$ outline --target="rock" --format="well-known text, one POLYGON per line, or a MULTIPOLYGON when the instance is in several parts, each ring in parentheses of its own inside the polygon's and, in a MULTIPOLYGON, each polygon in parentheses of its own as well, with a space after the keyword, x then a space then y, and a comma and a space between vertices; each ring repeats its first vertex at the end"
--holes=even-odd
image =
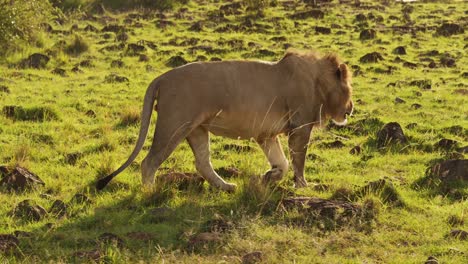
POLYGON ((125 27, 120 25, 114 24, 109 24, 111 25, 106 25, 105 27, 101 29, 101 32, 112 32, 117 33, 125 31, 125 27))
POLYGON ((45 184, 39 177, 25 168, 18 166, 12 169, 5 166, 0 166, 0 175, 2 175, 2 179, 0 181, 0 186, 5 186, 9 189, 20 191, 30 188, 37 187, 39 185, 44 187, 45 184))
POLYGON ((0 234, 0 254, 9 254, 13 253, 18 249, 19 241, 16 237, 10 234, 0 234))
POLYGON ((0 85, 0 93, 7 93, 9 94, 11 92, 9 88, 10 87, 8 87, 4 85, 0 85))
POLYGON ((116 35, 116 40, 122 42, 124 42, 128 40, 129 38, 128 34, 125 32, 121 32, 116 35))
POLYGON ((40 69, 44 69, 49 61, 50 61, 50 57, 49 57, 46 55, 38 53, 35 53, 31 55, 26 59, 22 60, 19 65, 20 68, 29 68, 40 69))
POLYGON ((276 53, 270 50, 266 49, 261 49, 256 52, 261 56, 276 56, 276 53))
POLYGON ((214 244, 219 242, 223 240, 222 239, 221 236, 217 233, 207 232, 203 232, 195 235, 191 237, 188 243, 189 243, 189 247, 193 249, 197 249, 204 248, 210 245, 210 244, 214 244))
POLYGON ((103 256, 103 252, 102 254, 101 251, 97 249, 93 249, 95 250, 87 251, 78 251, 73 254, 74 257, 82 259, 88 259, 92 260, 96 262, 99 262, 103 256))
POLYGON ((360 36, 359 37, 361 41, 364 40, 366 40, 375 39, 377 34, 375 30, 373 29, 365 29, 360 32, 360 36))
POLYGON ((451 230, 449 236, 461 240, 467 240, 468 238, 468 233, 467 231, 455 229, 456 230, 451 230))
POLYGON ((468 160, 464 159, 455 159, 443 161, 430 167, 426 172, 426 176, 435 179, 439 180, 443 182, 462 181, 468 181, 468 160))
POLYGON ((440 36, 444 36, 447 37, 458 34, 463 34, 464 32, 464 27, 457 24, 451 23, 444 23, 436 30, 436 34, 440 36))
POLYGON ((384 59, 380 53, 376 52, 371 52, 373 53, 369 53, 361 57, 359 60, 362 63, 375 63, 380 61, 384 59))
POLYGON ((145 54, 140 54, 139 56, 139 60, 137 61, 142 62, 146 62, 150 61, 150 58, 145 54))
POLYGON ((22 237, 32 237, 33 235, 33 233, 24 231, 17 230, 16 229, 13 233, 15 237, 19 238, 22 237))
POLYGON ((441 149, 447 151, 454 149, 459 146, 459 142, 454 140, 450 139, 443 138, 434 145, 437 149, 441 149))
POLYGON ((52 205, 50 209, 49 208, 49 213, 58 217, 59 218, 64 217, 67 213, 67 206, 63 201, 59 200, 55 200, 52 205))
POLYGON ((432 69, 437 67, 436 63, 433 61, 431 61, 428 65, 428 67, 432 69))
POLYGON ((113 60, 111 63, 111 67, 114 68, 120 68, 124 67, 124 62, 121 60, 113 60))
POLYGON ((395 48, 392 53, 394 54, 401 55, 405 55, 407 54, 406 51, 405 47, 401 46, 399 46, 395 48))
MULTIPOLYGON (((74 153, 69 153, 65 155, 65 161, 66 163, 71 165, 75 165, 78 160, 82 157, 83 157, 83 153, 79 152, 72 152, 74 153)), ((92 111, 91 109, 90 111, 92 111)))
POLYGON ((352 201, 358 197, 365 197, 366 195, 373 194, 379 196, 383 203, 390 204, 398 206, 403 206, 405 204, 402 198, 394 186, 391 182, 384 179, 378 179, 380 180, 373 181, 355 191, 351 196, 352 201))
POLYGON ((409 83, 410 86, 416 86, 422 89, 427 90, 431 89, 432 87, 432 81, 428 79, 424 79, 426 80, 414 80, 409 83))
POLYGON ((324 13, 323 11, 317 9, 313 9, 313 10, 298 12, 290 16, 291 19, 303 19, 312 18, 319 19, 323 19, 325 14, 324 13))
POLYGON ((327 218, 335 220, 343 220, 360 215, 363 209, 358 205, 345 201, 331 200, 314 197, 298 197, 292 197, 286 198, 281 201, 281 205, 287 210, 296 210, 301 213, 305 213, 306 212, 311 216, 319 218, 327 218))
POLYGON ((90 59, 85 59, 87 60, 84 60, 77 64, 76 66, 87 68, 91 68, 95 66, 94 65, 90 59))
POLYGON ((331 29, 327 27, 316 26, 315 28, 315 32, 318 33, 323 34, 327 34, 325 35, 331 34, 331 29))
POLYGON ((199 32, 203 30, 203 26, 201 21, 197 21, 199 22, 196 22, 193 24, 192 25, 188 30, 191 31, 199 32))
POLYGON ((125 244, 123 239, 116 235, 112 233, 104 233, 100 235, 97 242, 106 245, 111 245, 115 246, 119 248, 123 248, 125 244))
POLYGON ((131 43, 127 45, 127 54, 138 54, 138 53, 146 51, 146 47, 142 46, 144 45, 140 45, 133 43, 131 43))
POLYGON ((416 69, 418 65, 415 63, 405 61, 403 64, 403 66, 411 69, 416 69))
POLYGON ((223 146, 223 150, 233 150, 237 152, 246 152, 251 151, 254 149, 250 146, 247 146, 235 144, 226 144, 224 145, 223 146))
POLYGON ((88 25, 84 27, 84 31, 91 32, 97 32, 98 30, 97 28, 92 25, 88 24, 88 25))
POLYGON ((205 181, 203 177, 196 173, 183 173, 173 172, 171 173, 163 174, 159 176, 158 177, 158 181, 162 182, 164 184, 172 185, 176 185, 178 189, 183 190, 187 189, 191 186, 195 187, 200 188, 203 186, 204 181, 205 181))
POLYGON ((334 140, 336 141, 328 142, 324 143, 323 145, 328 148, 342 148, 346 145, 344 143, 339 140, 334 140))
POLYGON ((415 103, 411 105, 411 108, 417 110, 415 109, 419 109, 423 106, 421 104, 415 103))
POLYGON ((440 59, 440 65, 447 67, 453 68, 451 67, 456 67, 456 63, 455 59, 452 58, 448 56, 445 56, 440 59))
POLYGON ((227 220, 223 217, 217 214, 216 213, 214 219, 210 220, 205 223, 204 224, 203 231, 207 232, 218 233, 224 233, 232 229, 233 229, 234 226, 233 222, 227 220))
POLYGON ((377 134, 377 145, 379 148, 389 145, 387 144, 401 143, 403 144, 407 142, 407 139, 403 132, 403 131, 400 125, 396 122, 390 122, 385 125, 377 134))
POLYGON ((112 74, 106 76, 105 78, 105 82, 108 83, 124 83, 124 82, 128 83, 129 81, 129 79, 128 78, 124 76, 120 76, 114 73, 110 73, 112 74))
POLYGON ((364 14, 360 13, 356 15, 354 21, 357 22, 362 22, 367 20, 367 18, 364 14))
POLYGON ((86 196, 86 195, 79 193, 77 193, 71 198, 70 203, 79 204, 90 204, 92 203, 91 199, 86 196))
POLYGON ((435 256, 432 256, 428 257, 428 258, 424 264, 437 264, 439 263, 437 259, 438 258, 433 257, 435 256))
POLYGON ((77 73, 83 73, 83 72, 78 66, 74 66, 71 70, 72 72, 77 73))
POLYGON ((262 260, 263 253, 260 251, 256 251, 245 254, 242 258, 242 264, 253 264, 261 262, 262 260))
POLYGON ((242 13, 240 10, 242 7, 242 3, 240 2, 233 2, 235 3, 230 3, 220 6, 220 11, 221 11, 223 15, 238 15, 242 13))
POLYGON ((360 146, 356 146, 352 148, 349 153, 353 155, 358 155, 360 154, 362 150, 360 146))
POLYGON ((398 97, 396 97, 394 101, 396 104, 401 104, 406 103, 406 101, 398 97))
POLYGON ((165 65, 169 67, 178 67, 184 65, 188 63, 182 56, 178 55, 177 56, 173 56, 167 61, 165 65))
POLYGON ((47 214, 47 211, 42 207, 38 205, 32 204, 34 203, 30 200, 25 200, 21 202, 12 210, 12 215, 18 218, 20 218, 26 221, 39 221, 43 219, 47 214))
POLYGON ((135 240, 146 241, 150 241, 154 239, 154 236, 152 234, 144 232, 129 232, 125 234, 127 235, 126 236, 131 239, 135 240))
POLYGON ((61 68, 56 68, 50 72, 53 74, 60 75, 61 77, 65 77, 69 76, 67 75, 65 70, 61 68))
POLYGON ((159 208, 155 208, 149 211, 149 215, 150 214, 152 219, 156 222, 160 222, 169 220, 169 219, 175 212, 175 211, 168 207, 157 207, 159 208))
POLYGON ((240 170, 234 167, 221 167, 217 169, 216 168, 216 172, 221 176, 224 178, 230 178, 235 177, 239 175, 240 175, 240 170))

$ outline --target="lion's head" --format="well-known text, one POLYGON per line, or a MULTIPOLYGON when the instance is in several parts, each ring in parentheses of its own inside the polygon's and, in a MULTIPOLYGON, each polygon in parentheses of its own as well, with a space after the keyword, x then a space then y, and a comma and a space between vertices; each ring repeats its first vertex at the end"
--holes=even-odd
POLYGON ((320 89, 325 98, 323 107, 324 113, 327 118, 331 118, 336 125, 342 126, 347 124, 347 117, 351 115, 353 111, 352 93, 351 78, 351 74, 346 64, 341 62, 336 55, 328 55, 321 58, 318 63, 323 70, 322 74, 318 77, 320 89))

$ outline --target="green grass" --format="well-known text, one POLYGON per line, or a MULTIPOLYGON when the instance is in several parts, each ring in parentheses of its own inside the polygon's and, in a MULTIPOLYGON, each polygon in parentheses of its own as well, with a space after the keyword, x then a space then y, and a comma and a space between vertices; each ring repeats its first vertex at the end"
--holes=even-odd
MULTIPOLYGON (((226 22, 217 22, 213 16, 225 2, 215 1, 189 1, 183 13, 178 8, 164 13, 164 19, 149 12, 135 11, 112 13, 82 19, 75 13, 62 25, 50 22, 55 32, 41 32, 37 43, 19 48, 2 59, 0 66, 0 86, 7 86, 10 93, 0 92, 0 165, 20 164, 35 173, 46 183, 45 187, 18 193, 0 189, 0 234, 10 234, 17 230, 32 232, 31 237, 20 237, 20 252, 15 255, 0 255, 0 262, 12 263, 51 262, 91 262, 73 257, 77 252, 103 248, 103 260, 115 263, 144 262, 191 263, 240 263, 243 255, 252 251, 262 251, 264 263, 422 263, 430 256, 435 256, 442 263, 466 263, 468 242, 448 237, 451 229, 468 230, 468 198, 454 199, 429 187, 413 188, 434 161, 447 158, 447 154, 434 148, 434 144, 443 138, 457 140, 462 147, 468 144, 468 112, 466 95, 455 93, 456 89, 467 89, 466 33, 449 37, 435 36, 436 29, 445 19, 463 25, 466 9, 462 2, 405 4, 414 8, 410 15, 415 27, 426 26, 426 31, 400 32, 394 28, 405 25, 401 4, 388 4, 383 12, 375 8, 383 6, 374 1, 364 2, 361 6, 332 4, 320 7, 326 13, 323 19, 292 20, 290 14, 311 8, 298 1, 289 2, 277 1, 277 6, 263 9, 264 17, 255 17, 243 7, 239 15, 225 15, 226 22), (140 164, 151 143, 151 136, 137 160, 102 192, 96 192, 94 186, 96 179, 116 169, 128 156, 136 143, 140 109, 145 90, 154 78, 170 69, 166 64, 171 58, 178 55, 190 62, 201 58, 278 60, 289 46, 301 50, 313 49, 340 54, 354 71, 359 66, 362 73, 353 78, 355 113, 346 129, 325 128, 314 130, 309 148, 310 157, 306 163, 306 177, 312 186, 298 190, 292 189, 292 170, 277 190, 266 189, 254 179, 270 168, 260 148, 253 142, 212 137, 212 162, 215 168, 235 166, 241 174, 228 179, 240 188, 233 194, 220 192, 205 185, 201 190, 192 185, 185 189, 163 184, 148 188, 141 187, 140 164), (345 197, 364 207, 372 217, 369 223, 335 225, 326 219, 309 221, 299 212, 284 212, 279 205, 280 200, 292 193, 298 196, 345 197), (57 198, 68 204, 68 216, 59 219, 50 215, 37 222, 26 222, 8 214, 16 205, 29 198, 48 210, 57 198), (139 57, 128 53, 125 46, 121 49, 114 33, 90 32, 83 30, 89 23, 99 29, 108 24, 124 25, 129 38, 125 43, 143 44, 148 61, 139 61, 139 57), (407 144, 379 149, 376 142, 377 131, 387 122, 399 122, 409 140, 407 144), (189 242, 193 235, 210 230, 214 220, 231 222, 227 232, 220 233, 221 241, 204 246, 193 245, 189 242), (51 59, 44 70, 19 69, 14 65, 34 52, 49 54, 51 59), (95 243, 105 231, 116 234, 124 240, 124 248, 95 243), (373 51, 381 53, 384 60, 377 63, 360 63, 359 58, 373 51), (377 30, 377 39, 360 41, 359 32, 368 28, 377 30), (382 23, 369 19, 364 23, 353 22, 358 13, 383 17, 382 23), (456 67, 443 67, 440 63, 446 52, 456 60, 456 67), (69 202, 77 192, 90 197, 91 203, 69 202), (238 151, 223 149, 228 144, 250 146, 252 150, 238 151), (315 34, 315 26, 331 27, 331 35, 315 34), (432 89, 424 89, 410 82, 429 79, 432 89), (344 148, 330 148, 325 144, 339 139, 345 144, 344 148), (135 239, 129 232, 143 232, 151 236, 146 240, 135 239), (385 186, 377 188, 363 186, 385 178, 385 186), (197 21, 202 21, 202 32, 187 30, 197 21), (405 46, 407 55, 397 55, 392 52, 398 46, 405 46), (66 70, 67 78, 50 72, 58 67, 66 70), (152 210, 161 207, 171 208, 167 214, 155 214, 152 210), (353 146, 362 146, 361 155, 348 154, 353 146), (417 64, 415 69, 405 67, 397 58, 417 64), (240 29, 224 32, 218 30, 229 24, 240 29), (429 69, 426 58, 432 58, 438 67, 429 69), (124 67, 111 67, 113 60, 122 60, 124 67), (8 116, 4 110, 7 106, 17 106, 8 116), (159 27, 162 19, 172 23, 165 28, 159 27), (67 33, 74 24, 79 26, 71 35, 67 33), (422 55, 433 50, 439 51, 439 55, 422 55), (128 81, 119 82, 114 76, 126 77, 128 81), (395 97, 403 99, 406 103, 396 104, 395 97), (81 72, 71 71, 79 63, 81 72), (84 60, 90 60, 91 66, 82 65, 84 60), (411 108, 414 103, 422 105, 419 109, 411 108), (393 67, 391 75, 386 72, 389 66, 393 67), (196 48, 209 45, 211 49, 196 48), (315 188, 313 183, 326 187, 315 188), (112 82, 105 79, 112 75, 112 82)), ((161 167, 157 175, 169 172, 195 172, 193 155, 184 141, 161 167)), ((281 141, 287 150, 287 140, 282 136, 281 141)))

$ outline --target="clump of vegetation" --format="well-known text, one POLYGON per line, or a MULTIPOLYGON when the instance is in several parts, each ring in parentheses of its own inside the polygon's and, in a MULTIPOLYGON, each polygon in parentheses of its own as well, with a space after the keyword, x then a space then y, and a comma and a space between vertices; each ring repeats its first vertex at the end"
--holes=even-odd
POLYGON ((73 39, 65 48, 65 52, 70 55, 75 56, 77 56, 89 50, 89 45, 85 39, 82 36, 75 34, 73 39))
POLYGON ((136 108, 130 108, 132 109, 127 109, 126 111, 122 113, 120 121, 118 125, 120 127, 124 127, 136 125, 140 123, 140 110, 136 108))
POLYGON ((35 107, 27 108, 20 106, 4 106, 3 109, 3 114, 8 118, 12 119, 16 121, 32 121, 39 122, 50 121, 59 119, 58 115, 55 110, 49 107, 35 107))
POLYGON ((28 42, 36 39, 37 37, 38 30, 41 24, 47 22, 51 16, 53 11, 53 8, 47 0, 20 0, 14 1, 4 0, 0 0, 0 55, 4 55, 6 51, 19 46, 16 45, 18 40, 22 40, 28 42))

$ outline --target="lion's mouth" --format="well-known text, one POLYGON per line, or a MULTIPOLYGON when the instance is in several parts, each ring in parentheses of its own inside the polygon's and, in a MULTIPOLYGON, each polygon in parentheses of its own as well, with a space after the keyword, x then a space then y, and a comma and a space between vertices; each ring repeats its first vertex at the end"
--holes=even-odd
POLYGON ((334 124, 338 126, 345 126, 347 124, 347 120, 346 116, 345 116, 344 120, 340 122, 337 121, 333 119, 331 119, 334 124))

